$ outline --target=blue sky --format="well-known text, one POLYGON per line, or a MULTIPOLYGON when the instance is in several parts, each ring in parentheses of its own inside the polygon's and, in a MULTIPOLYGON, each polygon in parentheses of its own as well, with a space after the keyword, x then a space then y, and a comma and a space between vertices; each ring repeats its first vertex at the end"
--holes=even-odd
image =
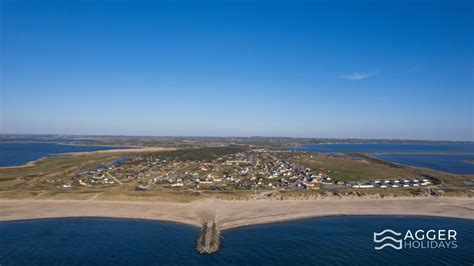
POLYGON ((456 140, 473 140, 474 5, 472 1, 356 1, 244 2, 162 1, 7 1, 1 1, 1 100, 0 133, 106 134, 147 135, 336 137, 456 140))

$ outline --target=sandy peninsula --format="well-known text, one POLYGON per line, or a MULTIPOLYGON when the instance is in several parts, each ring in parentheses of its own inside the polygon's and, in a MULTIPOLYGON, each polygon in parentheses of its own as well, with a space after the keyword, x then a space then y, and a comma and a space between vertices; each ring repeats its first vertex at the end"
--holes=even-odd
POLYGON ((73 155, 86 155, 90 154, 107 153, 141 153, 152 152, 165 151, 176 150, 176 148, 156 147, 138 147, 134 148, 122 149, 118 148, 116 149, 102 150, 83 152, 74 152, 66 153, 64 154, 73 155))
POLYGON ((6 221, 45 218, 74 217, 106 217, 148 219, 178 222, 196 226, 200 226, 204 220, 215 220, 220 229, 227 229, 255 224, 270 223, 305 218, 338 215, 415 215, 448 217, 470 219, 474 220, 474 198, 441 197, 437 198, 422 198, 361 199, 353 198, 304 200, 265 200, 231 201, 212 199, 201 200, 188 203, 158 202, 121 202, 117 201, 27 200, 0 200, 0 221, 6 221))

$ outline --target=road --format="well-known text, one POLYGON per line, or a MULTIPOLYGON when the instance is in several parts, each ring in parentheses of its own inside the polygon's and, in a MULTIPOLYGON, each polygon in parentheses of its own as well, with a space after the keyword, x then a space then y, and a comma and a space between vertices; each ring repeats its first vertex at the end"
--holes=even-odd
POLYGON ((120 181, 115 177, 111 175, 109 175, 111 174, 107 172, 107 175, 111 178, 113 179, 118 183, 122 185, 123 183, 120 181))

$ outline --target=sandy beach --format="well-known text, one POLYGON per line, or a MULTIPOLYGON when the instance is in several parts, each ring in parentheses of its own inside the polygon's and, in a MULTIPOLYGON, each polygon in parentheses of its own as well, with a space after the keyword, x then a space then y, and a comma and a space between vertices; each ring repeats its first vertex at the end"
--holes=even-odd
POLYGON ((133 202, 99 201, 7 200, 0 200, 0 221, 6 221, 45 218, 74 217, 105 217, 146 219, 170 221, 183 223, 199 227, 204 220, 215 219, 220 229, 227 229, 250 225, 314 217, 338 215, 410 215, 437 216, 470 219, 474 220, 474 198, 461 198, 447 197, 445 198, 421 198, 361 199, 353 198, 306 200, 269 200, 229 201, 213 199, 200 200, 189 203, 157 202, 133 202))

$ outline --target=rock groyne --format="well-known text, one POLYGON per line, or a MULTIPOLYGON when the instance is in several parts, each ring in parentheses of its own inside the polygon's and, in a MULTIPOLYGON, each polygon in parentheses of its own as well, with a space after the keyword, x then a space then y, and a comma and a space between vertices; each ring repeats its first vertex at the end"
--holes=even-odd
POLYGON ((201 254, 208 254, 216 252, 219 250, 221 243, 221 235, 220 231, 217 227, 215 221, 211 222, 207 221, 203 223, 201 231, 199 236, 197 240, 196 251, 201 254))

